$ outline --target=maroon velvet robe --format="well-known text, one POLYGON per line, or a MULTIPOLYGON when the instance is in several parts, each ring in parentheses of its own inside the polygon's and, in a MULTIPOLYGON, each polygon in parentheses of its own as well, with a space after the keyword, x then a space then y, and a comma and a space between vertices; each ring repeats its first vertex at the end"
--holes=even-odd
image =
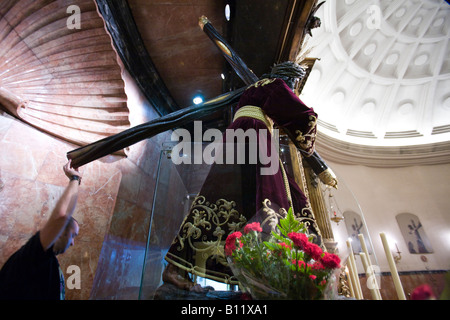
MULTIPOLYGON (((292 177, 285 176, 281 165, 274 175, 261 174, 261 169, 272 164, 262 164, 259 157, 257 163, 233 164, 222 164, 214 163, 199 194, 195 199, 183 223, 166 256, 167 261, 190 273, 227 283, 236 283, 226 262, 224 251, 224 242, 229 233, 240 230, 249 222, 257 221, 263 224, 264 232, 269 233, 276 225, 279 218, 284 216, 290 206, 288 195, 290 194, 294 213, 308 224, 311 232, 317 235, 320 243, 320 234, 307 199, 292 177), (286 190, 286 180, 290 190, 286 190)), ((237 109, 247 106, 258 106, 277 126, 282 127, 298 148, 309 156, 314 150, 317 114, 303 103, 281 79, 263 79, 248 88, 243 94, 238 104, 237 109)), ((273 150, 272 136, 265 122, 251 117, 241 117, 234 120, 228 129, 256 130, 258 138, 262 135, 258 148, 264 143, 270 155, 272 150, 278 159, 278 150, 273 150)), ((247 144, 246 155, 255 151, 247 144)), ((224 133, 224 141, 229 143, 226 138, 224 133)))

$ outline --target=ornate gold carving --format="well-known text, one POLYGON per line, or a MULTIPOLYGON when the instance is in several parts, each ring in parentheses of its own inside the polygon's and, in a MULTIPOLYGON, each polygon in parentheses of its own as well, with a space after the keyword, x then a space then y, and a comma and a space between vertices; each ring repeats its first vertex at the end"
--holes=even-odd
POLYGON ((304 170, 303 165, 302 157, 298 149, 292 141, 293 140, 289 139, 289 147, 292 166, 292 168, 294 172, 294 177, 296 182, 305 195, 308 200, 309 198, 309 194, 304 170))
POLYGON ((351 290, 351 289, 349 286, 346 278, 345 267, 342 267, 340 272, 339 277, 338 294, 348 298, 352 297, 351 290))
POLYGON ((181 251, 187 243, 196 253, 207 252, 212 252, 217 261, 221 263, 225 263, 225 256, 222 242, 228 235, 223 228, 227 228, 230 233, 241 229, 248 220, 235 209, 236 204, 235 201, 229 201, 224 199, 220 199, 213 203, 208 202, 204 196, 199 195, 195 198, 190 211, 193 217, 191 221, 185 220, 182 229, 177 238, 179 243, 178 250, 181 251), (211 233, 215 238, 211 240, 211 233), (209 237, 205 234, 208 233, 209 237))
POLYGON ((313 212, 322 235, 323 235, 323 239, 327 239, 327 241, 333 241, 334 237, 333 233, 329 219, 328 214, 323 197, 323 193, 315 180, 315 176, 312 169, 305 163, 305 176, 309 193, 309 200, 311 204, 313 212))

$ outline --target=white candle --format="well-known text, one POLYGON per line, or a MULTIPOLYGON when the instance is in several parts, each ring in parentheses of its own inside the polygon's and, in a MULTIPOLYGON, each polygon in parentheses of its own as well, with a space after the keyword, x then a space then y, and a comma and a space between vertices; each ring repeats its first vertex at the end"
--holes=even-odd
POLYGON ((352 279, 350 274, 349 273, 349 269, 347 265, 345 272, 348 280, 349 289, 351 294, 351 298, 352 297, 356 298, 356 296, 353 289, 353 279, 352 279))
POLYGON ((353 292, 353 296, 357 299, 361 299, 359 292, 357 288, 357 282, 356 284, 357 278, 355 275, 355 272, 353 268, 353 266, 349 257, 348 262, 348 267, 350 275, 351 280, 351 284, 353 292))
MULTIPOLYGON (((352 284, 354 291, 354 297, 357 299, 359 299, 359 295, 357 290, 356 287, 355 277, 355 273, 353 269, 353 264, 352 266, 350 255, 350 250, 348 256, 347 261, 347 265, 349 272, 352 284)), ((348 245, 348 240, 347 242, 347 247, 348 245)))
POLYGON ((406 297, 404 293, 403 289, 397 270, 391 251, 386 237, 385 233, 380 233, 380 237, 382 241, 386 257, 388 261, 391 273, 399 300, 406 300, 406 297))
POLYGON ((352 248, 351 243, 348 239, 346 242, 347 244, 349 255, 348 260, 352 270, 354 282, 354 290, 356 294, 357 299, 363 299, 362 289, 360 283, 357 269, 355 259, 354 257, 352 248))
POLYGON ((376 294, 377 298, 376 300, 382 300, 381 295, 379 291, 380 286, 378 284, 373 270, 372 265, 370 258, 370 257, 363 234, 358 234, 358 237, 360 241, 362 250, 365 254, 367 261, 367 266, 365 266, 366 272, 369 267, 370 267, 370 273, 372 277, 369 278, 373 281, 372 284, 374 284, 374 293, 376 294))
POLYGON ((371 264, 371 263, 368 251, 363 234, 358 234, 358 237, 360 241, 361 245, 361 247, 366 256, 367 259, 369 263, 370 266, 371 264))

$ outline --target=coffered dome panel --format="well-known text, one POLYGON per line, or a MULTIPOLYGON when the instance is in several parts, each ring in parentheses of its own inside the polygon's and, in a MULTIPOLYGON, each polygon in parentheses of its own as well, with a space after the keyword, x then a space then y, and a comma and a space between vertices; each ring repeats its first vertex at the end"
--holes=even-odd
POLYGON ((315 13, 322 21, 321 27, 312 30, 312 37, 307 39, 306 44, 310 57, 318 58, 300 97, 319 114, 319 132, 344 142, 370 146, 407 146, 446 142, 450 142, 450 66, 449 62, 450 14, 450 5, 443 0, 401 0, 395 1, 329 0, 315 13))

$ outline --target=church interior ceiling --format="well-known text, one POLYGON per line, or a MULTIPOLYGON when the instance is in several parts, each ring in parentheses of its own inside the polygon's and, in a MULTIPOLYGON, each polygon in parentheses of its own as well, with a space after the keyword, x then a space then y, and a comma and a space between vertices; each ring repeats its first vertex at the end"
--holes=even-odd
MULTIPOLYGON (((5 0, 0 3, 0 100, 3 110, 29 124, 78 145, 82 145, 122 131, 130 127, 121 67, 126 68, 156 111, 162 116, 191 105, 195 94, 209 99, 244 85, 198 25, 199 16, 205 15, 258 77, 267 72, 274 63, 296 59, 302 54, 315 60, 299 97, 319 113, 317 149, 335 161, 384 166, 387 158, 390 166, 448 162, 450 134, 450 74, 449 53, 450 6, 443 0, 356 1, 352 0, 336 1, 328 0, 315 11, 319 1, 273 0, 268 1, 252 0, 151 0, 80 0, 74 1, 50 0, 5 0), (70 29, 67 24, 71 3, 80 8, 82 28, 70 29), (321 19, 322 25, 307 32, 305 26, 312 12, 321 19)), ((204 119, 204 126, 225 129, 231 120, 232 108, 226 108, 204 119)))

